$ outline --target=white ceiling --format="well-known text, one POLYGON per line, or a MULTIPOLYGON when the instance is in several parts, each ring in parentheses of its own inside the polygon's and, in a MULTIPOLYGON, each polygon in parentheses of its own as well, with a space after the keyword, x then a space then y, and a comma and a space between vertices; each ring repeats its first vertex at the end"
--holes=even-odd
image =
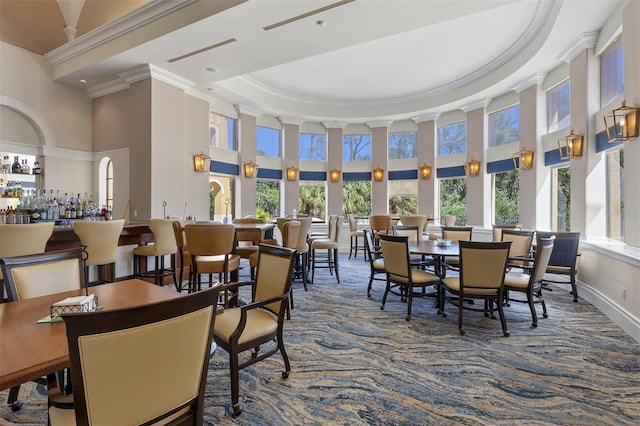
MULTIPOLYGON (((354 121, 396 120, 443 112, 492 99, 514 89, 521 83, 552 70, 566 60, 566 49, 586 35, 594 35, 623 1, 611 0, 504 0, 359 0, 345 3, 318 13, 312 13, 339 0, 250 0, 175 30, 180 24, 168 25, 168 19, 180 20, 181 9, 146 24, 147 34, 160 34, 164 27, 172 30, 143 43, 133 38, 134 32, 120 37, 118 46, 97 44, 91 52, 81 52, 78 46, 84 40, 77 40, 47 55, 54 66, 54 73, 59 81, 78 86, 79 79, 87 79, 87 91, 120 79, 117 74, 147 63, 181 77, 194 89, 235 104, 239 104, 280 117, 294 117, 314 121, 354 121), (267 31, 264 27, 303 14, 310 15, 267 31), (195 54, 191 53, 230 39, 237 41, 195 54), (64 60, 57 59, 74 50, 80 52, 64 60)), ((146 7, 147 13, 157 13, 162 2, 152 1, 146 7)), ((132 16, 120 22, 122 28, 134 28, 132 16)), ((185 11, 194 6, 193 0, 181 0, 185 11)))

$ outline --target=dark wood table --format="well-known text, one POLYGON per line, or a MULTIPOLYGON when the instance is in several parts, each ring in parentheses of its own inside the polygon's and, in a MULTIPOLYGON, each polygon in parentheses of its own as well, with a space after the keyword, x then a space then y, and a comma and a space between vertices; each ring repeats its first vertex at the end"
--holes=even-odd
MULTIPOLYGON (((84 294, 84 290, 75 290, 41 297, 0 304, 0 334, 2 341, 0 348, 0 390, 4 390, 60 370, 69 366, 68 349, 65 326, 64 322, 48 323, 35 323, 48 315, 52 304, 65 298, 84 294)), ((105 309, 126 308, 181 297, 180 293, 137 279, 132 279, 91 287, 89 291, 97 296, 99 305, 105 309)))

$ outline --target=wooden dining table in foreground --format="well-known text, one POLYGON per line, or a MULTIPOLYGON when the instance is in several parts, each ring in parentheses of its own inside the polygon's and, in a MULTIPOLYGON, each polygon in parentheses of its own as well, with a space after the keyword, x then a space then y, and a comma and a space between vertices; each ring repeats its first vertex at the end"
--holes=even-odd
MULTIPOLYGON (((70 366, 65 326, 64 322, 42 323, 36 322, 48 315, 52 304, 65 298, 84 294, 84 290, 74 290, 35 298, 0 304, 0 335, 2 339, 0 346, 0 391, 38 378, 70 366)), ((115 309, 147 304, 180 297, 180 293, 137 279, 132 279, 90 287, 88 293, 98 296, 98 305, 103 309, 115 309)))
POLYGON ((432 256, 435 260, 435 272, 440 278, 444 278, 445 266, 444 264, 446 256, 459 256, 459 246, 457 241, 452 241, 448 246, 439 245, 437 240, 423 240, 416 243, 411 243, 409 249, 412 254, 416 254, 432 256))

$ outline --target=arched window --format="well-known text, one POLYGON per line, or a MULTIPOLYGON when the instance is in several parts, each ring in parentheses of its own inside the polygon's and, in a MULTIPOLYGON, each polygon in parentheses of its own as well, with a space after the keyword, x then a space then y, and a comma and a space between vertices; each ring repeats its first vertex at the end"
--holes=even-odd
POLYGON ((113 188, 113 181, 114 177, 112 160, 109 157, 105 157, 100 160, 99 167, 99 188, 98 201, 100 206, 104 206, 107 208, 113 208, 114 193, 113 188))

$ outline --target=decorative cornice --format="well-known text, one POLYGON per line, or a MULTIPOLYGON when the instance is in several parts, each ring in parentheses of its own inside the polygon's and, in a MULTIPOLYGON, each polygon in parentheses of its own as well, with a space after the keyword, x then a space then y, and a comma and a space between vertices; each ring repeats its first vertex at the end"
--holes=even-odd
POLYGON ((419 123, 429 121, 436 121, 439 116, 440 116, 440 112, 436 112, 438 113, 433 113, 425 114, 418 116, 412 118, 412 119, 415 123, 419 123))
POLYGON ((469 103, 460 107, 459 109, 466 113, 467 113, 474 110, 482 108, 482 109, 486 108, 489 104, 491 100, 490 98, 487 98, 480 100, 469 103))
POLYGON ((129 88, 130 84, 150 78, 156 79, 186 91, 194 87, 194 83, 177 75, 151 64, 146 64, 121 73, 117 75, 121 78, 90 88, 85 91, 91 98, 95 98, 129 88))
POLYGON ((158 0, 152 0, 134 11, 114 21, 101 26, 70 42, 44 55, 51 65, 54 66, 78 56, 108 42, 176 11, 182 8, 198 1, 199 0, 174 0, 170 1, 158 0))
POLYGON ((526 78, 515 84, 511 89, 512 90, 519 94, 523 91, 535 85, 541 85, 544 81, 548 73, 539 73, 533 74, 526 78))
POLYGON ((332 121, 330 122, 324 122, 322 123, 326 129, 344 129, 347 125, 347 123, 345 122, 332 121))
POLYGON ((278 118, 283 125, 287 124, 300 126, 301 124, 305 122, 304 118, 292 116, 279 116, 278 118))
POLYGON ((566 49, 564 49, 556 59, 569 63, 582 52, 587 49, 596 47, 596 45, 599 34, 599 31, 589 32, 580 34, 566 49))
POLYGON ((380 120, 378 121, 374 121, 366 122, 367 125, 371 128, 389 127, 391 125, 392 121, 393 120, 380 120))
POLYGON ((86 90, 85 92, 89 97, 93 99, 123 90, 127 89, 129 88, 129 84, 119 79, 97 85, 92 87, 86 90))
POLYGON ((252 116, 257 118, 263 114, 263 112, 255 108, 245 105, 240 104, 236 104, 235 107, 239 114, 244 114, 252 116))

